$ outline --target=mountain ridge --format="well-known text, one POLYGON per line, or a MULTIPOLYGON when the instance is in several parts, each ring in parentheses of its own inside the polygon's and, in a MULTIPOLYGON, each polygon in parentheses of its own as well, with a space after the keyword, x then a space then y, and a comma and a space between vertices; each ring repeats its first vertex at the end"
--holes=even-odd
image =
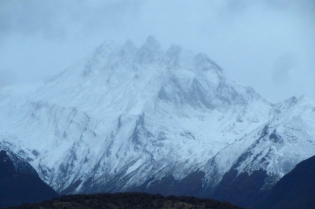
POLYGON ((235 168, 239 174, 262 170, 267 172, 266 185, 273 185, 299 162, 315 154, 315 139, 314 105, 305 98, 292 98, 282 103, 272 104, 262 97, 251 88, 240 85, 228 79, 221 68, 204 54, 196 54, 174 45, 164 52, 153 37, 149 37, 144 45, 138 48, 129 40, 122 46, 111 42, 101 45, 90 58, 68 69, 44 84, 33 93, 16 96, 12 93, 1 92, 0 106, 3 110, 0 117, 7 120, 0 124, 7 130, 0 133, 0 141, 6 147, 30 162, 43 180, 59 192, 72 193, 88 192, 89 193, 126 191, 146 185, 146 189, 150 190, 150 185, 172 175, 175 182, 180 182, 190 175, 202 172, 200 195, 210 195, 226 173, 235 168))

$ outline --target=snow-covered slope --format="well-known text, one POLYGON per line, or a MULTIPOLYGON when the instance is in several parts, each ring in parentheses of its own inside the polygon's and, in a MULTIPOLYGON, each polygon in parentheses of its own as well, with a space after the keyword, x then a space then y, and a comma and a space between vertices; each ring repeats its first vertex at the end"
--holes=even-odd
POLYGON ((270 118, 258 128, 253 130, 247 135, 219 151, 217 155, 208 161, 207 168, 207 173, 209 180, 214 173, 220 178, 218 179, 211 178, 216 183, 221 180, 222 175, 232 168, 238 170, 240 173, 245 171, 250 174, 254 171, 261 169, 267 171, 268 177, 265 182, 272 185, 284 175, 293 169, 296 164, 309 157, 314 155, 315 142, 314 138, 315 134, 315 105, 305 97, 297 99, 294 96, 286 101, 275 105, 269 111, 270 118))
POLYGON ((271 104, 250 88, 242 86, 226 78, 224 71, 204 54, 196 54, 175 45, 164 51, 153 37, 149 37, 143 46, 138 48, 129 40, 123 45, 107 42, 98 47, 91 57, 71 67, 48 81, 32 87, 25 86, 3 89, 0 95, 0 142, 3 146, 29 161, 43 180, 59 192, 68 193, 108 191, 124 191, 141 185, 150 179, 157 180, 172 174, 177 181, 196 171, 205 172, 204 187, 212 187, 219 183, 224 173, 233 167, 242 172, 250 172, 262 168, 275 177, 275 181, 288 172, 299 162, 315 154, 315 106, 305 98, 297 99, 293 98, 280 104, 271 104))

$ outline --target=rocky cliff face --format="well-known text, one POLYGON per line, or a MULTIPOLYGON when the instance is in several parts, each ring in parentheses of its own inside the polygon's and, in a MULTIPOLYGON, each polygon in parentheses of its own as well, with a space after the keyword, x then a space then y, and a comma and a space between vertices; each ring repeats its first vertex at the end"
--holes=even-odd
POLYGON ((1 120, 0 140, 3 146, 29 161, 45 182, 61 193, 136 191, 160 191, 166 194, 194 194, 200 196, 211 196, 227 172, 236 172, 235 178, 243 173, 250 176, 257 171, 265 173, 261 189, 268 188, 276 182, 299 162, 315 154, 315 106, 306 98, 293 98, 278 104, 271 104, 249 87, 242 86, 228 79, 221 68, 204 54, 195 54, 178 46, 172 46, 165 52, 153 37, 149 37, 144 45, 138 48, 129 40, 123 45, 107 42, 98 47, 91 57, 71 67, 48 81, 35 87, 20 87, 3 89, 0 95, 1 120), (187 186, 193 184, 199 185, 195 187, 187 186))

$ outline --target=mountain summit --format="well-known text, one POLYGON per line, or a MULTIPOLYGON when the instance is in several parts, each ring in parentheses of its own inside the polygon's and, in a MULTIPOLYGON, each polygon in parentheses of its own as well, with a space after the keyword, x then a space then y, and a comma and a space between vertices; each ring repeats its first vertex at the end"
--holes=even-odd
POLYGON ((258 172, 264 173, 258 189, 268 188, 273 185, 285 174, 292 170, 297 163, 315 154, 315 106, 305 98, 291 99, 278 104, 272 104, 264 99, 251 88, 240 85, 228 79, 221 68, 205 54, 196 54, 179 46, 174 45, 164 52, 154 37, 149 37, 143 46, 139 48, 129 41, 122 45, 111 42, 107 42, 98 47, 90 58, 71 67, 40 86, 35 92, 21 95, 11 91, 2 90, 0 95, 1 119, 0 142, 2 146, 29 161, 44 181, 61 194, 130 191, 160 192, 164 194, 195 195, 205 197, 215 194, 221 197, 217 186, 223 187, 222 183, 246 174, 250 178, 258 172))

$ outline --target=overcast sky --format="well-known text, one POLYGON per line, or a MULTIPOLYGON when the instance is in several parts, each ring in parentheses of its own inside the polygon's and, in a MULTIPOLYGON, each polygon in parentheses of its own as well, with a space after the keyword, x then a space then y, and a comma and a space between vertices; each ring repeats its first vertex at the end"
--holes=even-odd
POLYGON ((272 102, 279 102, 292 96, 298 96, 305 95, 315 101, 315 0, 310 0, 52 0, 0 0, 0 88, 15 83, 37 80, 57 73, 91 53, 96 47, 106 40, 112 40, 118 43, 123 43, 128 39, 132 39, 139 47, 149 35, 155 36, 165 50, 173 43, 180 45, 197 53, 202 52, 206 54, 225 70, 226 74, 231 78, 242 84, 253 87, 257 92, 272 102))

